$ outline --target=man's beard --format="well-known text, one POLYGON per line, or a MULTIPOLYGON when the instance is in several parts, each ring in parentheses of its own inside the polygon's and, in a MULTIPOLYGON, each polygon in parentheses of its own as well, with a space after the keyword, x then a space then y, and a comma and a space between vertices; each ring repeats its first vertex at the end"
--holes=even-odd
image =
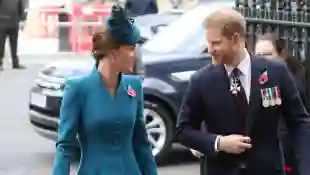
POLYGON ((217 64, 227 64, 227 57, 229 59, 227 55, 216 55, 218 56, 213 56, 217 64))
POLYGON ((222 54, 220 59, 222 64, 234 64, 234 61, 236 53, 232 51, 228 51, 222 54))

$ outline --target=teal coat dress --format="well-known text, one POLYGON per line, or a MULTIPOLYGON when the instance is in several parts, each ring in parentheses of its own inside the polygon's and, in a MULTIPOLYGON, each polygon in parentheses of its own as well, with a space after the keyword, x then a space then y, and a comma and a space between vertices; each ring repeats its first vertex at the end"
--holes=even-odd
POLYGON ((81 157, 78 171, 78 175, 157 175, 157 167, 151 150, 151 146, 148 140, 143 113, 143 96, 140 77, 129 75, 122 75, 115 97, 112 97, 105 87, 100 74, 95 68, 91 74, 83 78, 73 79, 68 81, 65 90, 60 113, 60 123, 58 140, 56 144, 56 155, 52 172, 53 175, 70 175, 70 164, 73 154, 76 141, 76 136, 78 136, 81 149, 81 157))

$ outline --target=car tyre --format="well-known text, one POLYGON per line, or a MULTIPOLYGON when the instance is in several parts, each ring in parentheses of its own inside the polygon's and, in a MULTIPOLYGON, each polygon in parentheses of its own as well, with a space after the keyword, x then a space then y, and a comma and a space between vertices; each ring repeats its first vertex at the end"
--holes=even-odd
POLYGON ((156 101, 150 101, 146 100, 144 106, 144 114, 146 118, 146 126, 149 138, 151 137, 156 140, 157 137, 157 144, 158 148, 154 148, 154 139, 153 142, 150 140, 153 150, 152 149, 154 157, 155 155, 156 161, 158 164, 163 163, 169 154, 170 150, 171 150, 174 132, 174 127, 173 122, 168 112, 160 102, 156 101), (156 129, 160 132, 164 132, 162 134, 156 137, 156 131, 155 134, 151 131, 157 130, 153 128, 158 128, 156 129), (164 129, 164 131, 161 130, 164 129))

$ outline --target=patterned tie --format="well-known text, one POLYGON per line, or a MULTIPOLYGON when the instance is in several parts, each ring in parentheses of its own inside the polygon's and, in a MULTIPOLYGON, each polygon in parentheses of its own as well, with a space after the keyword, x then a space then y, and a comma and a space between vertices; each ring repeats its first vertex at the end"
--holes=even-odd
MULTIPOLYGON (((231 74, 232 83, 231 86, 234 87, 238 87, 237 90, 238 90, 237 93, 232 93, 232 97, 234 102, 234 104, 238 112, 240 117, 238 118, 240 122, 241 132, 243 132, 239 134, 248 135, 247 130, 246 122, 246 118, 248 113, 248 104, 245 91, 240 80, 240 77, 242 73, 238 68, 234 68, 231 74)), ((241 167, 245 166, 247 151, 237 156, 239 160, 239 161, 241 170, 244 170, 244 168, 241 168, 241 167)), ((242 174, 241 172, 239 173, 242 174)))
POLYGON ((231 86, 232 95, 234 103, 238 111, 242 117, 246 118, 248 111, 248 103, 245 91, 240 80, 241 71, 237 68, 234 68, 231 74, 232 81, 231 86))

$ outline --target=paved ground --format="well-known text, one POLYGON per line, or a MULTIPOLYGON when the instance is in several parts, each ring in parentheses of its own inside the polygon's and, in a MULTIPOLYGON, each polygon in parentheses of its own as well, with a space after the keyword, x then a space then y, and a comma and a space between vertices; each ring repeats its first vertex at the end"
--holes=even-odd
MULTIPOLYGON (((25 70, 12 70, 7 63, 5 66, 5 71, 0 73, 0 109, 1 113, 0 118, 0 170, 0 175, 46 175, 50 174, 50 169, 52 165, 54 150, 54 143, 38 136, 33 131, 29 123, 27 114, 28 92, 32 84, 37 72, 42 66, 43 64, 54 60, 54 56, 47 59, 40 57, 22 57, 22 62, 29 68, 25 70)), ((182 150, 178 150, 173 153, 169 164, 159 168, 160 175, 194 175, 199 174, 197 162, 190 160, 194 159, 182 150)))

